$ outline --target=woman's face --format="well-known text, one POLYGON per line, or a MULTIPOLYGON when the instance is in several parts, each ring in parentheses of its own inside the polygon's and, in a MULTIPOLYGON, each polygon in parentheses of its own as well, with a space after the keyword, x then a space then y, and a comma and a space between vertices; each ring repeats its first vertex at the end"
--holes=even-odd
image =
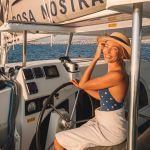
POLYGON ((120 58, 120 45, 118 43, 111 41, 106 41, 104 46, 103 49, 103 53, 105 61, 107 61, 109 63, 119 62, 120 58))

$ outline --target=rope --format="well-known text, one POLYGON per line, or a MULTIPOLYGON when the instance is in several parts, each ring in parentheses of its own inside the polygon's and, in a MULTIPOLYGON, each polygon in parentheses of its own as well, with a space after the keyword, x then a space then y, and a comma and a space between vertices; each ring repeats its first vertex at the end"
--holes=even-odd
POLYGON ((8 85, 6 86, 11 88, 10 103, 9 113, 8 118, 8 128, 7 132, 8 134, 6 139, 1 149, 3 150, 7 150, 11 149, 11 150, 15 149, 14 133, 15 131, 15 122, 18 109, 19 105, 19 94, 20 96, 19 87, 17 81, 9 80, 8 77, 7 77, 4 75, 2 75, 5 80, 5 84, 8 85))

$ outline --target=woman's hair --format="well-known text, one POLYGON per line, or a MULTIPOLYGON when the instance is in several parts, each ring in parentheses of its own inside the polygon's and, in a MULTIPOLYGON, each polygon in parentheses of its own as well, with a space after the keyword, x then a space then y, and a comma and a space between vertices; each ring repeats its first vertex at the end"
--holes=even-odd
MULTIPOLYGON (((116 42, 120 45, 121 48, 120 49, 122 52, 123 59, 130 59, 131 56, 130 55, 131 51, 130 46, 129 47, 130 43, 130 40, 129 42, 129 45, 123 46, 125 45, 123 44, 125 43, 121 44, 120 41, 114 39, 110 36, 108 35, 103 36, 105 37, 100 37, 98 36, 96 40, 96 44, 98 45, 99 43, 103 44, 104 42, 104 45, 106 41, 110 40, 116 42)), ((127 39, 129 40, 128 38, 127 39)))
MULTIPOLYGON (((119 44, 120 45, 119 50, 119 52, 121 56, 122 60, 125 59, 130 59, 130 57, 128 53, 125 49, 124 47, 119 44)), ((98 37, 97 36, 96 42, 97 46, 99 43, 103 44, 104 42, 104 45, 107 41, 108 40, 103 40, 103 41, 98 37)))
POLYGON ((125 51, 124 47, 120 46, 120 54, 122 55, 122 59, 130 59, 130 57, 126 50, 125 51))

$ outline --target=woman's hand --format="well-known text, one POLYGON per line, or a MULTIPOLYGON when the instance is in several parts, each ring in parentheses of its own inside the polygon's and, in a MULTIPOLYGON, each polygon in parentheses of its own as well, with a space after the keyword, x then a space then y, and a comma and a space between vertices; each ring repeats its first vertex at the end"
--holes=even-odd
POLYGON ((94 60, 99 60, 100 58, 101 53, 102 49, 101 44, 98 44, 94 58, 94 60))
POLYGON ((74 79, 71 81, 74 85, 75 86, 78 88, 80 88, 79 84, 79 80, 75 79, 74 79))
POLYGON ((104 41, 100 40, 97 39, 97 44, 98 44, 96 52, 94 58, 95 60, 99 60, 100 58, 101 53, 104 47, 105 43, 104 41))

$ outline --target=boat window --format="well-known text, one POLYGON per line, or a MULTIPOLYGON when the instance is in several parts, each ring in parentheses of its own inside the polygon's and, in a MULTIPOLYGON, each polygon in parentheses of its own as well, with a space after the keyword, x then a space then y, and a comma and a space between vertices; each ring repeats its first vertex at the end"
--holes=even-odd
MULTIPOLYGON (((29 42, 27 46, 27 61, 47 60, 52 59, 57 59, 65 55, 65 53, 69 39, 69 35, 61 35, 57 36, 54 36, 52 40, 50 38, 44 39, 40 41, 29 42)), ((69 53, 70 58, 90 58, 94 56, 96 49, 96 43, 95 45, 96 40, 96 36, 83 36, 75 35, 77 36, 73 36, 72 43, 69 53)), ((8 61, 9 63, 20 62, 22 61, 22 45, 20 44, 12 46, 9 51, 8 54, 8 61)), ((142 45, 141 58, 145 60, 150 60, 150 56, 147 52, 149 51, 149 44, 145 44, 143 43, 142 45)))
MULTIPOLYGON (((27 49, 27 61, 45 60, 52 59, 57 59, 64 56, 66 51, 69 39, 69 35, 56 35, 58 36, 53 36, 52 40, 50 37, 45 39, 35 41, 31 42, 28 42, 27 49)), ((94 37, 82 36, 73 36, 72 43, 69 53, 70 58, 77 58, 81 57, 82 58, 88 58, 93 56, 95 52, 96 48, 95 42, 96 38, 94 35, 94 37)), ((22 62, 22 44, 15 44, 14 46, 10 47, 10 49, 8 53, 8 63, 22 62)))

